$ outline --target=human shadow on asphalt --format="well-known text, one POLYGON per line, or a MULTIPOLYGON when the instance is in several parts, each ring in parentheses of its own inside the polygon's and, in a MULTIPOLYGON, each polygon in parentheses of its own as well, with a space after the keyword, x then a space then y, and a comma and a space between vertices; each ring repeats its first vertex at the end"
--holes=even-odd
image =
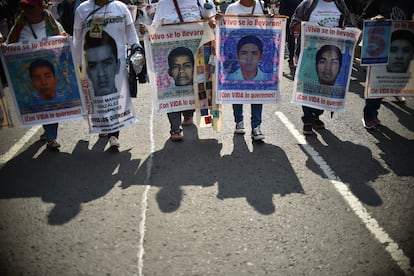
POLYGON ((413 132, 414 132, 414 125, 413 121, 414 115, 414 110, 405 104, 403 103, 398 103, 394 102, 392 103, 383 101, 382 104, 391 111, 395 114, 398 119, 398 122, 409 130, 413 132))
MULTIPOLYGON (((328 165, 334 173, 343 182, 349 186, 351 192, 362 202, 371 206, 381 206, 382 200, 374 188, 370 186, 370 182, 375 180, 381 175, 389 173, 378 161, 373 158, 371 150, 369 148, 346 141, 340 141, 330 130, 324 129, 318 132, 327 145, 322 144, 320 140, 315 136, 307 138, 308 144, 312 146, 328 165)), ((313 171, 326 177, 318 166, 314 162, 310 155, 306 166, 313 171)))
POLYGON ((78 141, 72 153, 53 152, 45 148, 37 157, 33 157, 43 145, 39 142, 34 143, 6 164, 0 171, 0 177, 2 185, 0 192, 0 199, 40 197, 44 202, 52 203, 55 205, 47 215, 48 223, 52 225, 60 225, 68 222, 80 213, 82 204, 99 198, 108 193, 118 181, 125 185, 129 185, 134 179, 134 173, 138 168, 140 160, 131 160, 131 154, 128 150, 117 153, 104 150, 107 139, 99 139, 90 150, 88 141, 78 141))
POLYGON ((386 126, 380 125, 375 130, 371 130, 370 133, 379 141, 377 145, 381 150, 380 156, 386 163, 391 170, 398 176, 414 176, 413 163, 414 165, 414 156, 412 150, 414 147, 414 140, 410 140, 403 137, 391 130, 386 126))
POLYGON ((276 212, 272 197, 275 193, 283 196, 290 193, 303 193, 303 189, 284 152, 278 147, 263 143, 254 143, 254 151, 250 152, 247 147, 244 136, 234 137, 234 149, 232 154, 221 157, 220 153, 222 146, 216 139, 199 139, 195 125, 184 129, 185 137, 184 141, 180 143, 167 141, 162 149, 156 152, 146 160, 140 168, 137 174, 138 183, 144 183, 159 188, 156 198, 159 207, 162 212, 173 212, 179 209, 184 195, 183 186, 196 185, 203 187, 213 186, 218 182, 218 191, 217 198, 224 200, 228 198, 238 198, 245 197, 247 202, 258 212, 262 214, 270 214, 276 212), (152 170, 149 177, 147 169, 148 164, 152 163, 152 170))
MULTIPOLYGON (((181 186, 196 185, 206 187, 214 185, 219 177, 217 170, 220 168, 220 154, 221 146, 216 139, 199 139, 197 129, 195 125, 184 127, 185 140, 181 142, 174 142, 167 140, 161 150, 155 152, 145 160, 137 173, 137 179, 138 183, 159 187, 156 197, 159 207, 162 212, 174 212, 180 207, 184 192, 181 186), (147 172, 148 168, 151 168, 151 172, 147 172)), ((124 184, 122 188, 127 188, 124 184)))
POLYGON ((276 211, 276 207, 273 200, 273 195, 278 195, 283 196, 293 193, 304 193, 303 188, 292 167, 285 153, 280 147, 262 142, 253 142, 253 152, 249 151, 246 141, 244 136, 235 134, 233 138, 233 143, 234 147, 232 153, 222 157, 221 166, 221 172, 218 182, 218 191, 217 198, 221 199, 232 198, 240 198, 245 197, 247 202, 258 212, 265 215, 270 215, 276 211))

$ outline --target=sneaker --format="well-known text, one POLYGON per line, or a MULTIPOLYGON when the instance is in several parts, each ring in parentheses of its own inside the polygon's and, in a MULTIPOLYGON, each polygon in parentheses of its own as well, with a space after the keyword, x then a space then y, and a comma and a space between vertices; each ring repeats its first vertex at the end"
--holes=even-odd
POLYGON ((60 144, 54 140, 49 140, 47 143, 47 148, 52 150, 56 150, 56 149, 60 148, 60 144))
POLYGON ((405 103, 406 101, 405 97, 401 96, 395 96, 396 101, 399 103, 405 103))
POLYGON ((109 141, 110 147, 114 148, 118 148, 120 145, 120 144, 117 137, 113 136, 111 136, 110 138, 109 136, 109 141))
POLYGON ((324 129, 325 127, 324 122, 319 119, 317 119, 312 123, 312 127, 315 129, 324 129))
POLYGON ((243 121, 236 123, 235 132, 237 134, 245 134, 245 130, 243 121))
POLYGON ((183 137, 183 132, 181 131, 177 132, 172 132, 170 137, 173 142, 178 142, 183 140, 184 136, 183 137))
POLYGON ((314 133, 312 129, 312 124, 310 123, 306 123, 305 125, 304 123, 303 130, 303 134, 306 135, 313 135, 314 133))
POLYGON ((256 141, 263 140, 265 137, 261 131, 260 126, 257 127, 252 129, 252 134, 251 132, 252 138, 252 139, 256 141))
POLYGON ((370 118, 365 117, 363 118, 362 119, 363 124, 366 129, 372 129, 376 127, 380 122, 377 118, 372 119, 370 118))
POLYGON ((193 117, 188 117, 190 118, 184 118, 183 123, 182 121, 182 126, 189 126, 193 124, 193 117))

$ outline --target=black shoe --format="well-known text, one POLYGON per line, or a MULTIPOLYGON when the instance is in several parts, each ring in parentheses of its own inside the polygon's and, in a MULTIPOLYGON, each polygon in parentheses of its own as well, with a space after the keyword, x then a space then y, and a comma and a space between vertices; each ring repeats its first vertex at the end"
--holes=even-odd
POLYGON ((317 119, 312 123, 312 127, 315 129, 324 129, 325 127, 324 122, 319 119, 317 119))
POLYGON ((304 123, 303 130, 303 134, 306 135, 313 135, 314 133, 312 129, 312 124, 308 123, 306 123, 305 125, 304 123))

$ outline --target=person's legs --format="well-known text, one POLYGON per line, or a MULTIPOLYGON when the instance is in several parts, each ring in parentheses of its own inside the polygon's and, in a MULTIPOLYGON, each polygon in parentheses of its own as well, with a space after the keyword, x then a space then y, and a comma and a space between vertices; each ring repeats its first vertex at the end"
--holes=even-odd
POLYGON ((52 123, 54 124, 49 124, 43 125, 44 132, 44 136, 46 139, 47 143, 47 147, 51 149, 56 149, 60 147, 60 144, 56 142, 57 136, 58 127, 58 123, 52 123))
POLYGON ((378 111, 382 102, 382 98, 377 98, 373 99, 366 99, 365 101, 365 105, 363 111, 363 121, 364 127, 369 129, 374 127, 381 123, 379 119, 377 118, 378 114, 378 111))
POLYGON ((109 138, 113 136, 117 138, 118 140, 119 136, 119 133, 121 132, 118 131, 116 132, 110 133, 107 135, 108 137, 109 138))
POLYGON ((49 124, 43 125, 44 133, 46 137, 47 140, 56 140, 57 137, 58 123, 52 123, 54 124, 49 124))
POLYGON ((188 126, 193 124, 193 117, 195 110, 184 110, 186 111, 182 111, 182 112, 184 119, 182 123, 183 126, 188 126))
POLYGON ((257 141, 262 140, 265 138, 260 128, 260 127, 262 120, 262 113, 263 105, 261 104, 251 104, 251 124, 252 132, 251 130, 252 138, 257 141))
POLYGON ((179 141, 183 139, 183 136, 181 124, 181 111, 177 111, 179 112, 173 112, 167 113, 168 118, 170 123, 170 132, 172 141, 179 141))
POLYGON ((110 146, 114 148, 118 148, 120 145, 119 140, 118 142, 119 135, 119 131, 111 133, 110 133, 107 135, 109 143, 110 143, 110 146))
POLYGON ((243 105, 241 104, 233 104, 233 110, 234 120, 236 124, 235 131, 236 134, 245 134, 245 131, 243 119, 243 105))
POLYGON ((240 122, 243 122, 243 105, 241 104, 233 104, 233 110, 234 120, 236 124, 240 122))
POLYGON ((308 135, 313 134, 313 132, 312 127, 319 128, 324 128, 324 124, 320 119, 319 121, 319 116, 323 114, 324 111, 322 110, 306 106, 302 106, 303 114, 302 119, 303 125, 304 123, 303 130, 303 134, 308 135))
POLYGON ((251 125, 252 129, 253 129, 261 125, 262 119, 262 113, 263 105, 261 104, 251 104, 251 125))
POLYGON ((290 17, 287 21, 286 30, 286 39, 288 46, 289 56, 288 61, 291 72, 294 70, 294 66, 295 66, 294 62, 295 44, 295 39, 294 35, 290 33, 289 25, 290 23, 290 17))

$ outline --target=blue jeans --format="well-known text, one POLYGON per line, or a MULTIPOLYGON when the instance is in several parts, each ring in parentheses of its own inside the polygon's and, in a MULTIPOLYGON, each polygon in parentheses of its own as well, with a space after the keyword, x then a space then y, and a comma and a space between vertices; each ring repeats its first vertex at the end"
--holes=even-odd
POLYGON ((43 125, 44 133, 47 139, 50 140, 56 140, 57 136, 58 127, 58 123, 55 123, 51 124, 43 125))
POLYGON ((363 110, 364 116, 364 118, 369 119, 373 119, 377 118, 378 112, 379 109, 382 102, 382 98, 377 98, 373 99, 366 99, 365 101, 365 105, 363 110))
POLYGON ((306 106, 302 106, 303 114, 302 118, 302 122, 305 124, 310 124, 314 122, 315 120, 319 119, 319 116, 323 114, 324 110, 322 110, 306 106))
MULTIPOLYGON (((251 125, 252 129, 257 127, 261 125, 262 119, 262 111, 263 105, 261 104, 251 104, 251 125)), ((239 122, 243 121, 243 105, 241 104, 233 104, 233 112, 235 123, 239 123, 239 122)))

